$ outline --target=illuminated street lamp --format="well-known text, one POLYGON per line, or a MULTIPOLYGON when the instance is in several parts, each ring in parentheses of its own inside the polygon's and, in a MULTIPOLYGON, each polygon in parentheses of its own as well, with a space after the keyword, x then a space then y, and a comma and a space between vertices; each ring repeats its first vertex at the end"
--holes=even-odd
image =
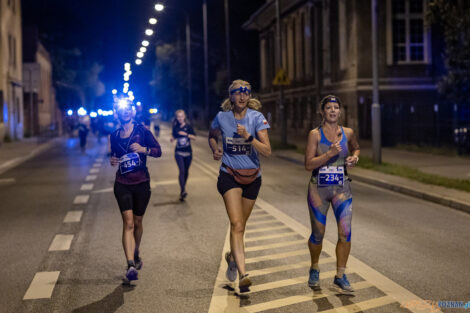
POLYGON ((117 89, 113 89, 112 92, 113 95, 116 95, 117 93, 117 89))
POLYGON ((146 29, 145 32, 146 35, 149 36, 153 35, 154 31, 151 29, 146 29))
POLYGON ((155 18, 151 18, 150 17, 149 22, 151 25, 155 25, 157 23, 157 19, 155 18))
POLYGON ((142 41, 142 46, 147 47, 149 45, 149 41, 145 40, 142 41))
POLYGON ((130 71, 131 66, 130 63, 126 63, 124 64, 124 68, 126 71, 130 71))
POLYGON ((143 47, 141 47, 140 50, 140 52, 145 53, 147 50, 147 48, 143 47))
POLYGON ((135 65, 139 65, 142 64, 142 60, 140 59, 136 59, 135 63, 137 64, 135 65))
POLYGON ((159 3, 155 5, 155 10, 161 12, 159 11, 163 11, 164 7, 164 5, 159 3))
POLYGON ((144 54, 145 53, 139 52, 137 52, 137 57, 139 58, 143 58, 144 54))

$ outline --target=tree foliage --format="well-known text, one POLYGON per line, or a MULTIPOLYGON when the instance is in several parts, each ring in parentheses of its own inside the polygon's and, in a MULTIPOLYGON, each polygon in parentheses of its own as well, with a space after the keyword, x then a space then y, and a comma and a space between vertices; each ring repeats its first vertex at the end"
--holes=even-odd
POLYGON ((447 97, 451 101, 455 103, 466 105, 470 105, 470 1, 466 0, 435 0, 430 3, 429 8, 428 17, 431 23, 439 25, 444 35, 445 47, 445 61, 447 72, 442 78, 439 84, 439 91, 447 97))

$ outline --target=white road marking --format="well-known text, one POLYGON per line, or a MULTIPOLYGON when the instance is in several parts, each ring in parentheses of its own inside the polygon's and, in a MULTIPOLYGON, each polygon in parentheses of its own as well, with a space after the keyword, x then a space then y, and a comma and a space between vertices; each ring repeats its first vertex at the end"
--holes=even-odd
POLYGON ((103 158, 98 158, 94 161, 97 162, 103 162, 103 158))
POLYGON ((71 235, 57 234, 54 238, 48 250, 49 251, 65 251, 70 249, 71 243, 75 235, 71 235))
MULTIPOLYGON (((259 312, 274 309, 280 308, 286 306, 300 303, 307 302, 322 298, 332 296, 336 296, 337 292, 326 289, 323 289, 317 293, 312 293, 312 292, 301 295, 294 296, 283 298, 278 299, 266 302, 247 306, 242 308, 247 312, 259 312)), ((356 290, 364 289, 371 287, 370 283, 366 281, 362 281, 351 285, 356 290)))
POLYGON ((82 184, 81 188, 79 189, 82 191, 89 191, 93 189, 94 185, 95 184, 89 183, 87 184, 82 184))
POLYGON ((94 163, 93 166, 93 168, 98 168, 102 166, 102 164, 100 163, 94 163))
POLYGON ((95 174, 100 172, 100 169, 98 168, 94 168, 90 169, 89 173, 91 174, 95 174))
MULTIPOLYGON (((272 267, 255 270, 249 272, 250 277, 252 277, 264 275, 279 272, 295 269, 304 268, 304 267, 309 268, 311 264, 311 263, 310 259, 309 261, 305 261, 293 264, 290 264, 272 267)), ((336 262, 336 259, 333 257, 323 257, 319 259, 319 264, 325 264, 329 263, 336 262)))
MULTIPOLYGON (((385 297, 376 298, 365 301, 344 306, 328 310, 322 311, 322 313, 352 313, 365 311, 371 309, 389 304, 390 304, 396 301, 393 297, 387 296, 383 296, 385 297)), ((421 308, 420 312, 424 311, 421 308)), ((418 312, 418 309, 415 311, 418 312)))
POLYGON ((245 234, 257 233, 258 232, 263 232, 275 230, 278 230, 283 229, 288 227, 284 225, 276 225, 276 226, 261 228, 250 229, 245 231, 245 234))
POLYGON ((74 200, 73 203, 74 204, 86 204, 88 201, 90 196, 88 195, 77 195, 74 200))
POLYGON ((78 210, 74 210, 76 211, 71 211, 67 212, 66 216, 65 217, 63 222, 66 223, 80 222, 83 212, 84 211, 78 210))
POLYGON ((287 237, 297 235, 298 237, 298 234, 297 233, 290 230, 289 231, 271 235, 261 236, 246 238, 244 239, 245 243, 248 242, 252 242, 262 240, 280 238, 287 237))
POLYGON ((299 244, 303 244, 307 247, 307 243, 306 240, 302 239, 300 240, 287 241, 283 242, 270 244, 264 245, 245 247, 245 252, 259 251, 263 250, 272 249, 289 246, 293 246, 299 244))
MULTIPOLYGON (((178 180, 168 180, 166 181, 156 181, 158 182, 151 181, 150 183, 151 189, 153 189, 159 186, 174 185, 179 184, 178 180)), ((107 188, 94 191, 91 193, 101 193, 112 192, 113 190, 112 186, 111 188, 107 188)), ((205 180, 202 178, 194 178, 190 180, 192 181, 199 180, 205 180)))
POLYGON ((96 180, 97 176, 98 175, 87 175, 85 180, 88 181, 92 181, 96 180))
POLYGON ((36 273, 30 285, 23 298, 23 300, 36 299, 47 298, 51 298, 52 293, 56 283, 59 277, 60 271, 55 271, 53 272, 40 272, 36 273))
POLYGON ((274 260, 279 259, 283 259, 287 257, 295 256, 308 255, 310 254, 308 249, 302 248, 304 249, 299 250, 289 251, 289 252, 266 255, 261 256, 252 258, 247 258, 245 261, 246 264, 254 263, 264 261, 274 260))

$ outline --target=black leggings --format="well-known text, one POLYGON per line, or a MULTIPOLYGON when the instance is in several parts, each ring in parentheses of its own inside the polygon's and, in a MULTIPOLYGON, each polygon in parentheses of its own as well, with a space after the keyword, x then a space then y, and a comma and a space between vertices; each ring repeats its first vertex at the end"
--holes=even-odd
POLYGON ((175 159, 179 169, 179 182, 181 190, 181 193, 185 192, 185 186, 188 178, 189 170, 192 160, 192 153, 188 156, 182 156, 175 152, 175 159))

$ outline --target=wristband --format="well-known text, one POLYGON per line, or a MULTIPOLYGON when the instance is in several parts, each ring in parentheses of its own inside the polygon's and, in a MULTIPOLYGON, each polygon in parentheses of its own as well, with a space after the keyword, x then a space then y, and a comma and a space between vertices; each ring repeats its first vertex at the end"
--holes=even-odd
POLYGON ((254 138, 251 134, 247 140, 247 142, 251 142, 255 139, 254 138))

